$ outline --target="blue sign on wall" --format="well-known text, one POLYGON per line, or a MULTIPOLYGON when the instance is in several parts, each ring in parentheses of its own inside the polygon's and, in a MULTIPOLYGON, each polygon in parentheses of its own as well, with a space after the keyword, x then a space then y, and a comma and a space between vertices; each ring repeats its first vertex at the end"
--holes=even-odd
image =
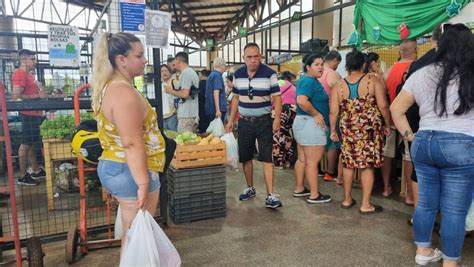
POLYGON ((145 28, 145 5, 141 4, 129 3, 120 2, 121 18, 121 25, 122 31, 140 32, 144 32, 145 28))

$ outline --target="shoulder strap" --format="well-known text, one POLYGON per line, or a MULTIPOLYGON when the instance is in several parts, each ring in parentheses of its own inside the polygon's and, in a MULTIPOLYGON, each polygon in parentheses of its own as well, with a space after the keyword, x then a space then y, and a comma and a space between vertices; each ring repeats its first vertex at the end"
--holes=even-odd
POLYGON ((282 95, 286 93, 293 85, 291 84, 280 94, 282 95))

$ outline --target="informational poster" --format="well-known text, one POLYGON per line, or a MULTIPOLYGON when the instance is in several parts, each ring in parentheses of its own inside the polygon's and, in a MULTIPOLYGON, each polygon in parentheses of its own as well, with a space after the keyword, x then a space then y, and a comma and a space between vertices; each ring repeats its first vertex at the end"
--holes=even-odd
POLYGON ((52 66, 79 67, 80 61, 80 45, 78 28, 76 27, 64 25, 48 25, 48 43, 50 63, 51 67, 52 66))
POLYGON ((120 9, 121 27, 122 31, 137 33, 143 33, 145 29, 145 0, 120 0, 120 9))
POLYGON ((145 14, 145 19, 146 45, 149 47, 167 49, 169 43, 168 38, 171 28, 171 14, 166 12, 159 11, 146 9, 145 14))

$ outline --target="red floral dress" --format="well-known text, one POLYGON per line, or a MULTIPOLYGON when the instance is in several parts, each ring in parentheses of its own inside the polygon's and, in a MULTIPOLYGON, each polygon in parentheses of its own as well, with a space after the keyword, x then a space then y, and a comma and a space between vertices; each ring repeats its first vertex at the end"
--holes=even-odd
POLYGON ((382 166, 383 162, 382 150, 384 146, 383 117, 377 106, 375 97, 368 94, 364 96, 350 99, 344 99, 340 104, 341 153, 343 166, 350 169, 357 168, 378 168, 382 166))

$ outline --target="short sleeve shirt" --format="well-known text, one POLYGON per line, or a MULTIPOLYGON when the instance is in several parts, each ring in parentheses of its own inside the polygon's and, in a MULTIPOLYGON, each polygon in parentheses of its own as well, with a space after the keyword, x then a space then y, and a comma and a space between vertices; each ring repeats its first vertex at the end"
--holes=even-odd
POLYGON ((238 110, 241 116, 252 117, 257 117, 270 114, 272 109, 271 97, 280 95, 281 94, 276 73, 271 68, 264 64, 260 64, 253 78, 250 78, 247 71, 247 67, 244 65, 235 72, 234 77, 234 87, 232 92, 237 95, 239 95, 239 103, 238 110), (253 100, 249 96, 250 88, 252 88, 253 100))
POLYGON ((458 91, 459 87, 459 79, 457 78, 449 83, 447 87, 446 98, 446 107, 447 115, 439 117, 434 109, 436 89, 438 80, 442 75, 442 68, 433 64, 431 64, 413 73, 404 84, 402 89, 412 93, 419 108, 420 121, 419 130, 428 130, 441 131, 464 134, 474 136, 474 109, 471 109, 468 113, 460 115, 454 115, 454 112, 460 104, 458 91))
MULTIPOLYGON (((26 95, 30 95, 37 94, 40 90, 36 82, 35 81, 34 76, 29 73, 28 73, 22 69, 16 69, 13 74, 12 77, 12 86, 15 87, 19 87, 23 88, 22 94, 26 95)), ((40 111, 21 111, 20 113, 27 116, 42 116, 44 112, 40 111)))
MULTIPOLYGON (((177 113, 177 118, 193 118, 198 117, 199 113, 198 99, 198 95, 196 95, 193 100, 190 95, 187 99, 183 100, 185 101, 180 100, 178 104, 177 113)), ((196 89, 199 88, 199 78, 195 71, 189 67, 185 68, 180 75, 179 86, 180 90, 186 89, 190 90, 193 85, 196 89)))
POLYGON ((214 115, 215 113, 214 92, 219 90, 219 109, 222 113, 227 111, 227 107, 225 93, 225 87, 222 75, 218 70, 213 70, 209 76, 206 85, 206 93, 205 110, 207 115, 214 115))
MULTIPOLYGON (((300 80, 297 86, 296 93, 297 97, 302 95, 307 97, 313 106, 318 112, 322 114, 327 125, 329 121, 329 99, 328 95, 321 84, 316 78, 304 75, 300 80)), ((297 104, 297 115, 311 115, 300 109, 302 108, 297 104)))

